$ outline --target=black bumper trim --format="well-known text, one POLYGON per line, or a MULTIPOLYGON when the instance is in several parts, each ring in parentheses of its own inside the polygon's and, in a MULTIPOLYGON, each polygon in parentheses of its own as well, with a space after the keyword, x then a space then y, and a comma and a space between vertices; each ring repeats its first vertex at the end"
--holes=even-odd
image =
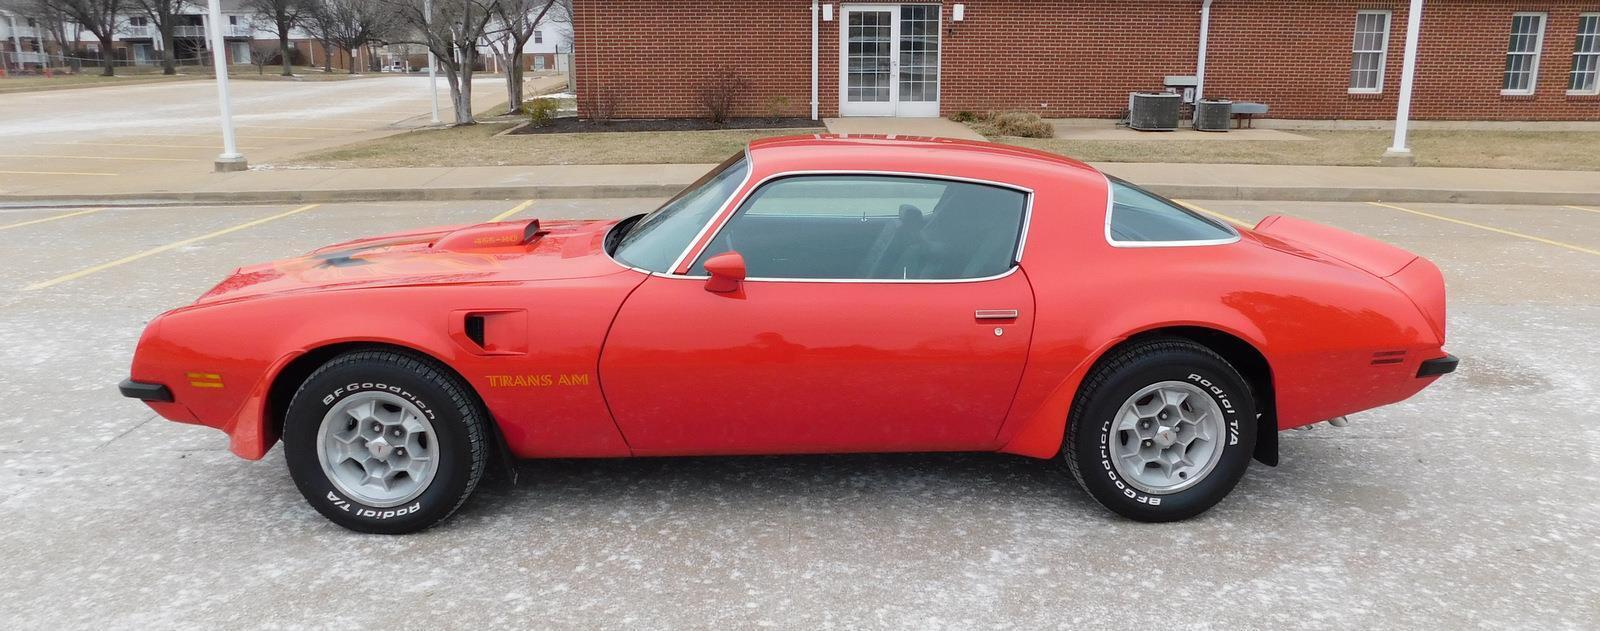
POLYGON ((138 382, 131 379, 126 379, 119 383, 119 390, 124 397, 137 399, 148 402, 174 402, 172 392, 165 386, 160 384, 138 382))
POLYGON ((1416 376, 1419 378, 1437 376, 1452 373, 1457 367, 1459 363, 1459 359, 1452 355, 1447 354, 1445 357, 1422 361, 1416 376))

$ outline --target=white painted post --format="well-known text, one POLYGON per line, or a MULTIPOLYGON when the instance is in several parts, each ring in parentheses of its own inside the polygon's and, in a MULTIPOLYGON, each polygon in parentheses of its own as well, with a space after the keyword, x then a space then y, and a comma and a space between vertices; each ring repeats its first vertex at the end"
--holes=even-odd
POLYGON ((813 0, 811 4, 811 71, 810 114, 811 120, 817 120, 819 115, 818 90, 819 77, 818 72, 818 39, 820 12, 818 0, 813 0))
POLYGON ((228 63, 221 30, 222 19, 220 9, 220 0, 208 0, 208 24, 205 26, 212 53, 218 96, 220 119, 224 149, 214 162, 214 168, 218 172, 242 171, 247 169, 246 159, 237 149, 231 115, 228 76, 228 63))
MULTIPOLYGON (((1196 70, 1196 83, 1194 99, 1197 105, 1203 97, 1205 81, 1207 58, 1210 15, 1212 0, 1204 0, 1201 11, 1201 18, 1198 43, 1196 70)), ((1198 107, 1196 107, 1196 115, 1198 115, 1198 107)))
POLYGON ((1423 0, 1410 0, 1400 90, 1398 101, 1393 144, 1382 156, 1381 164, 1392 166, 1413 166, 1416 160, 1408 145, 1408 131, 1421 17, 1423 8, 1423 0))
MULTIPOLYGON (((436 124, 441 123, 438 100, 437 75, 436 67, 437 61, 433 49, 429 45, 428 60, 428 68, 431 102, 431 123, 436 124)), ((424 14, 425 27, 431 31, 431 22, 432 4, 431 0, 424 0, 424 14)))

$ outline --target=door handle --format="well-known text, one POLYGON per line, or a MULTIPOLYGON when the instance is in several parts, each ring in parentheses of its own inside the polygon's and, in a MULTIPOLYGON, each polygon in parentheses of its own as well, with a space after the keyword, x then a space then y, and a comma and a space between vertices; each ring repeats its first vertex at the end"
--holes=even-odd
POLYGON ((1012 320, 1019 318, 1019 311, 1015 309, 979 309, 974 313, 977 320, 1012 320))

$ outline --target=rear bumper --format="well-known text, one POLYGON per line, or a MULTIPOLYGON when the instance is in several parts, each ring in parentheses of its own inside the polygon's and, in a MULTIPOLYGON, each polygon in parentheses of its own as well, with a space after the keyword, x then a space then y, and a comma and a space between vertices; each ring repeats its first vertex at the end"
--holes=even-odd
POLYGON ((119 390, 124 397, 132 398, 147 402, 169 403, 174 401, 171 391, 162 384, 138 382, 128 378, 119 383, 119 390))
POLYGON ((1428 360, 1421 362, 1416 377, 1421 378, 1438 376, 1451 373, 1456 369, 1459 363, 1459 359, 1452 355, 1446 354, 1444 357, 1428 360))

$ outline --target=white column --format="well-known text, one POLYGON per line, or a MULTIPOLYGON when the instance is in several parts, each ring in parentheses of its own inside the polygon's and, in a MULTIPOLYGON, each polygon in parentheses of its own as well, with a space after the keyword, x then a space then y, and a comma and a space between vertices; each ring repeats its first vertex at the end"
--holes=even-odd
POLYGON ((817 120, 819 113, 818 93, 819 87, 818 64, 818 37, 820 14, 818 0, 813 0, 811 6, 811 75, 810 98, 810 112, 811 120, 817 120))
MULTIPOLYGON (((431 46, 428 48, 428 69, 431 103, 431 122, 438 125, 441 121, 439 112, 436 63, 438 62, 431 46)), ((424 14, 425 26, 431 33, 431 22, 432 4, 431 0, 424 0, 424 14)))
POLYGON ((225 48, 220 26, 222 22, 220 8, 220 0, 208 0, 208 22, 205 29, 211 49, 218 93, 220 120, 224 145, 224 149, 213 164, 217 172, 240 171, 247 169, 245 157, 238 152, 231 117, 228 76, 228 66, 225 48))
POLYGON ((1196 105, 1203 97, 1206 71, 1210 15, 1212 0, 1205 0, 1202 4, 1197 56, 1195 97, 1196 105))
POLYGON ((1410 0, 1400 91, 1398 101, 1393 144, 1384 154, 1382 162, 1389 165, 1408 166, 1414 164, 1414 156, 1409 148, 1407 139, 1420 27, 1420 23, 1423 7, 1423 0, 1410 0))

